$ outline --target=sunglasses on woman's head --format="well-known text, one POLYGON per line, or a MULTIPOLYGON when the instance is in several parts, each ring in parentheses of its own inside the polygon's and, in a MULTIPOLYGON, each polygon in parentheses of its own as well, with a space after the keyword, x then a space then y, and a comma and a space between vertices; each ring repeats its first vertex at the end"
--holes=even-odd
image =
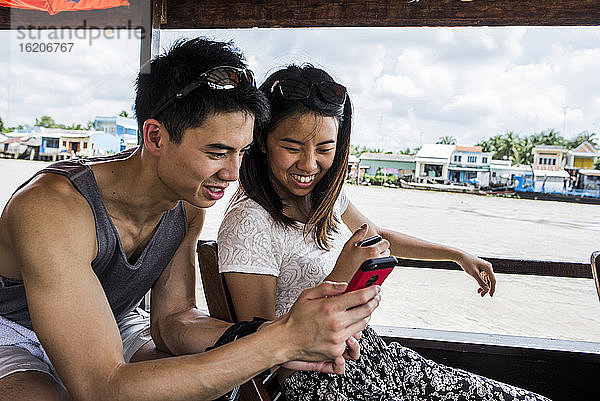
POLYGON ((249 69, 230 66, 218 66, 200 74, 196 80, 186 86, 173 96, 171 97, 154 112, 152 114, 153 119, 157 117, 175 102, 187 96, 196 89, 203 85, 207 85, 211 90, 228 90, 235 89, 243 83, 246 83, 256 88, 256 83, 253 72, 249 69))
POLYGON ((313 87, 317 88, 318 93, 323 100, 329 103, 341 106, 343 105, 346 99, 347 92, 344 86, 333 81, 310 82, 305 80, 292 78, 285 78, 287 79, 276 80, 271 89, 271 94, 278 88, 280 93, 285 100, 301 100, 309 98, 313 87))

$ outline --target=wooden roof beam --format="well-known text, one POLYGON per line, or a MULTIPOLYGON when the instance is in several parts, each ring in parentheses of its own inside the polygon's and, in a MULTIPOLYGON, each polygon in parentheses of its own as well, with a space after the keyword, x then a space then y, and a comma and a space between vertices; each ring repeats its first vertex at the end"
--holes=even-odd
POLYGON ((221 0, 205 0, 200 2, 192 0, 167 1, 166 14, 166 22, 160 27, 168 29, 195 28, 307 27, 380 27, 403 26, 497 26, 532 25, 536 26, 571 25, 600 25, 600 0, 475 0, 471 1, 449 0, 340 0, 240 0, 233 2, 225 2, 221 0))
POLYGON ((145 15, 151 15, 150 4, 160 13, 160 29, 248 28, 257 27, 366 27, 425 26, 544 26, 600 25, 600 0, 475 0, 471 1, 449 0, 251 0, 224 1, 220 0, 130 0, 130 6, 103 10, 64 12, 51 16, 45 12, 24 10, 0 7, 0 29, 15 29, 19 27, 63 27, 78 28, 85 21, 87 27, 104 27, 109 25, 115 27, 133 27, 144 25, 145 15))

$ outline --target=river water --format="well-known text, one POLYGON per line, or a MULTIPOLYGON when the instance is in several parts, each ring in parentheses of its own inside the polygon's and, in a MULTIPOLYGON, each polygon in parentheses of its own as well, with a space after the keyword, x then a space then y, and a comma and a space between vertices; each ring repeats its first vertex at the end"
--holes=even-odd
MULTIPOLYGON (((376 224, 422 238, 462 248, 477 255, 562 261, 589 262, 591 252, 600 248, 600 206, 412 190, 347 185, 345 189, 351 201, 376 224)), ((423 328, 593 341, 600 341, 600 303, 592 280, 584 279, 524 276, 499 274, 497 292, 493 298, 477 296, 475 281, 462 272, 411 268, 396 268, 383 285, 381 306, 374 313, 371 324, 423 328)), ((46 164, 42 162, 20 161, 0 159, 0 208, 4 205, 19 184, 46 164)), ((201 239, 214 239, 233 188, 228 188, 228 196, 209 209, 201 239)), ((206 304, 199 289, 198 306, 204 309, 206 304)))

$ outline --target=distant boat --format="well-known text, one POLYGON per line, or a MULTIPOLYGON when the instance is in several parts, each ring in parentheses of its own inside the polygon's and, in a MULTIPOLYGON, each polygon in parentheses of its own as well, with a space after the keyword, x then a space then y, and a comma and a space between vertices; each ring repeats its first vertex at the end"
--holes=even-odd
POLYGON ((465 193, 481 195, 486 195, 490 193, 482 190, 473 186, 467 185, 442 184, 438 183, 426 183, 408 182, 401 179, 399 181, 401 187, 406 189, 429 190, 449 192, 460 193, 465 193))
POLYGON ((569 189, 565 189, 562 191, 535 191, 533 183, 531 180, 526 180, 526 177, 520 176, 515 176, 514 178, 518 185, 514 188, 515 192, 520 198, 538 200, 544 200, 579 203, 594 204, 600 204, 600 190, 569 189))

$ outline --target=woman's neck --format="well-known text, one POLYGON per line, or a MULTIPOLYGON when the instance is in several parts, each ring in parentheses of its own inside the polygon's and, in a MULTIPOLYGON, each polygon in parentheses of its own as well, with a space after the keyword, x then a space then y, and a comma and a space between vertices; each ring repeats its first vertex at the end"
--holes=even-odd
POLYGON ((302 223, 306 223, 310 217, 311 203, 311 194, 304 196, 295 196, 281 187, 277 181, 270 177, 271 185, 281 200, 283 207, 282 213, 287 217, 302 223))
POLYGON ((286 216, 302 223, 306 223, 310 217, 311 205, 310 199, 310 195, 300 197, 292 197, 282 198, 282 202, 284 206, 283 214, 286 216))

